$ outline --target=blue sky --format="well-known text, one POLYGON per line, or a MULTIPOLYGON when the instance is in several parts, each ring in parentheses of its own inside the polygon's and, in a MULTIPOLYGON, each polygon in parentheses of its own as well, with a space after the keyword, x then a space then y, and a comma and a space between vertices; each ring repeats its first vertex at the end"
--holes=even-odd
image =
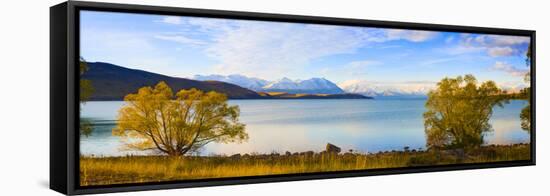
POLYGON ((172 76, 189 77, 198 74, 202 75, 217 74, 223 75, 238 74, 270 80, 274 80, 286 77, 293 79, 307 79, 313 77, 323 77, 337 83, 354 80, 397 83, 418 82, 436 82, 445 77, 453 77, 466 74, 474 74, 480 81, 493 80, 502 85, 516 85, 523 84, 523 76, 529 68, 525 62, 525 52, 529 43, 529 37, 489 35, 373 28, 237 20, 103 12, 81 11, 81 56, 89 62, 101 61, 172 76))

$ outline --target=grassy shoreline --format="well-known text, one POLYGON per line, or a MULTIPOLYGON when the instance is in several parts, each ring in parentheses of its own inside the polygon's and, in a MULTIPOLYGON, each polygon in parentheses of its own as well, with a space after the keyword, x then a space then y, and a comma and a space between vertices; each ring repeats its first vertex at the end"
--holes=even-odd
POLYGON ((355 170, 422 166, 431 165, 439 165, 463 163, 476 163, 521 160, 530 160, 530 144, 515 144, 513 145, 497 145, 485 146, 463 155, 458 155, 453 151, 402 151, 382 152, 370 154, 342 153, 338 154, 306 152, 282 155, 276 154, 221 156, 211 156, 207 157, 195 156, 184 157, 150 156, 102 157, 80 157, 80 186, 150 182, 212 178, 282 174, 355 170))

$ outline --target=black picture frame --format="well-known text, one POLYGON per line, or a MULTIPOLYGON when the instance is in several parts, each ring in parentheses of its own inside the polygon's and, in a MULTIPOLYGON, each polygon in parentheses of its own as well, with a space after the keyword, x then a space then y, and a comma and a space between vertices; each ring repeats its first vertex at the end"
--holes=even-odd
POLYGON ((536 165, 536 147, 536 108, 535 31, 527 30, 476 27, 433 24, 413 23, 309 16, 259 13, 166 7, 74 1, 69 1, 50 7, 50 188, 64 194, 84 194, 180 188, 273 182, 365 176, 458 170, 536 165), (531 95, 531 160, 503 162, 445 165, 383 169, 373 169, 358 171, 345 171, 298 174, 291 174, 213 179, 190 180, 156 183, 147 183, 83 187, 79 186, 79 136, 78 132, 79 112, 79 88, 76 84, 79 80, 79 74, 76 68, 79 61, 79 10, 109 11, 114 12, 190 16, 253 20, 307 23, 389 28, 490 34, 529 36, 531 40, 531 95))

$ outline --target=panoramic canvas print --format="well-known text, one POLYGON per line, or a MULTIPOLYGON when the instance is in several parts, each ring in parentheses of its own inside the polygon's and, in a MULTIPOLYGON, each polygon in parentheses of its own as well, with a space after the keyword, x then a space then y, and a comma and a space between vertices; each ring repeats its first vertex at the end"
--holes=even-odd
POLYGON ((80 79, 79 176, 80 186, 107 185, 273 175, 397 168, 530 160, 531 135, 530 86, 530 37, 348 26, 295 23, 94 11, 80 11, 79 33, 80 79))

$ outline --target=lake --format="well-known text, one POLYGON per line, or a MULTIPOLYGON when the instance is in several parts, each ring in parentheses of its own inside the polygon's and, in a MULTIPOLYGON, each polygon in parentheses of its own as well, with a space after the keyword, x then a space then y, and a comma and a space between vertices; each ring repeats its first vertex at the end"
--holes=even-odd
MULTIPOLYGON (((426 99, 376 99, 370 100, 362 99, 300 100, 230 100, 229 105, 239 105, 241 110, 240 121, 246 125, 246 130, 250 137, 247 142, 226 144, 210 143, 199 153, 203 155, 245 153, 300 152, 312 150, 318 152, 324 150, 326 144, 331 143, 341 147, 343 151, 353 150, 364 153, 391 150, 401 150, 406 146, 415 149, 425 148, 425 135, 423 121, 424 106, 426 99)), ((80 143, 80 150, 82 155, 109 156, 121 156, 129 154, 146 154, 151 152, 138 152, 124 149, 124 143, 120 137, 112 136, 111 131, 115 124, 115 120, 118 110, 125 102, 119 101, 90 101, 82 105, 81 112, 82 117, 90 120, 94 125, 94 130, 89 137, 81 136, 80 143)), ((528 133, 521 129, 519 114, 528 101, 514 100, 502 108, 495 107, 490 122, 494 128, 494 132, 488 133, 485 138, 487 144, 498 144, 529 143, 530 137, 528 133)))

